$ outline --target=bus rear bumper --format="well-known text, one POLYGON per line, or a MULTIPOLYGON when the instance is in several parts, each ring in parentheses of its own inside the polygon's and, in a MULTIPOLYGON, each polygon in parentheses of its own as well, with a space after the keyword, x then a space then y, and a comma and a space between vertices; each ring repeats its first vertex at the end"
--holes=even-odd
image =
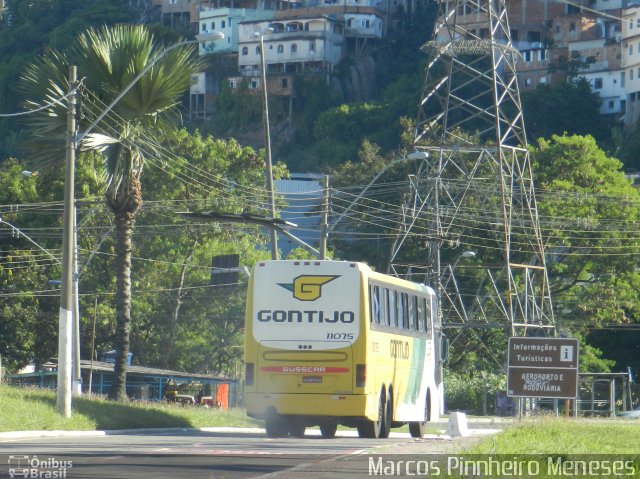
POLYGON ((276 413, 280 415, 313 416, 342 417, 364 417, 367 410, 367 395, 294 394, 262 393, 245 393, 245 403, 248 416, 264 419, 267 414, 276 413))

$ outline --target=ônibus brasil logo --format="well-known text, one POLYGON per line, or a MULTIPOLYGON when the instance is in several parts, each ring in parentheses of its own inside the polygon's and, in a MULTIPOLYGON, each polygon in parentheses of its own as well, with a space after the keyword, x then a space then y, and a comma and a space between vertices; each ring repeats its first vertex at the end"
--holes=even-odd
POLYGON ((293 297, 301 301, 313 301, 321 297, 322 293, 322 286, 339 277, 339 275, 302 275, 295 278, 292 283, 278 283, 278 285, 292 292, 293 293, 293 297))

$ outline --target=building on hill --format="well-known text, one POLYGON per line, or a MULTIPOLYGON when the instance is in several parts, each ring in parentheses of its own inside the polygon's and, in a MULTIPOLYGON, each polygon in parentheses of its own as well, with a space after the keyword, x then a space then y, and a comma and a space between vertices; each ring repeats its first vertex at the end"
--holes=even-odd
MULTIPOLYGON (((518 84, 521 91, 531 90, 542 84, 551 84, 579 77, 585 78, 601 99, 601 114, 610 117, 614 122, 623 121, 628 126, 634 124, 639 110, 631 105, 639 100, 640 84, 638 77, 640 62, 640 40, 639 7, 629 6, 627 0, 582 0, 583 5, 550 0, 507 0, 511 43, 521 53, 517 62, 518 84)), ((471 2, 458 5, 457 23, 464 26, 468 32, 468 39, 483 39, 489 36, 486 18, 471 2)), ((452 2, 447 2, 451 9, 456 5, 452 2)))
MULTIPOLYGON (((302 72, 323 75, 329 79, 336 65, 346 57, 356 58, 370 53, 398 22, 393 20, 415 11, 415 2, 408 0, 397 1, 365 0, 208 0, 154 0, 162 5, 164 24, 189 26, 197 33, 220 31, 226 35, 224 40, 200 47, 200 54, 214 53, 235 56, 238 75, 224 73, 225 80, 232 88, 245 79, 252 90, 261 91, 259 38, 254 33, 272 28, 274 33, 264 34, 267 86, 270 93, 285 97, 293 95, 295 75, 302 72)), ((615 121, 622 121, 628 126, 635 125, 640 109, 636 107, 640 99, 640 52, 637 47, 640 43, 640 7, 630 5, 628 0, 580 0, 584 5, 552 0, 507 0, 511 41, 520 54, 517 65, 519 87, 521 91, 531 90, 542 84, 552 84, 583 76, 602 100, 600 112, 615 121)), ((206 118, 212 111, 212 103, 223 81, 223 75, 212 69, 194 78, 191 94, 191 118, 206 118)), ((476 2, 455 3, 451 0, 444 0, 447 13, 457 7, 457 24, 466 28, 468 39, 484 39, 490 36, 486 17, 476 2)))
POLYGON ((344 22, 327 16, 306 17, 302 19, 295 17, 280 16, 272 21, 249 21, 241 22, 240 27, 238 64, 240 74, 252 77, 260 75, 261 62, 260 39, 253 33, 264 31, 268 28, 273 28, 274 32, 264 36, 264 60, 267 73, 297 73, 301 72, 328 73, 344 58, 344 22))
MULTIPOLYGON (((214 53, 237 53, 238 50, 240 30, 239 26, 240 22, 254 20, 256 21, 269 20, 273 18, 275 13, 273 10, 262 10, 246 8, 214 8, 202 7, 199 11, 199 33, 204 34, 215 31, 223 33, 225 37, 222 41, 213 43, 214 53)), ((200 55, 211 53, 206 43, 200 44, 200 55)))
POLYGON ((621 77, 624 88, 624 92, 626 108, 623 112, 625 125, 629 128, 633 128, 637 123, 640 112, 640 6, 634 6, 625 9, 623 13, 623 17, 621 39, 621 77))
MULTIPOLYGON (((187 2, 183 0, 173 0, 172 4, 165 5, 168 0, 162 0, 165 23, 193 22, 194 14, 198 17, 195 30, 199 35, 217 31, 225 34, 225 40, 200 44, 200 54, 235 55, 237 75, 225 73, 225 82, 234 89, 244 80, 248 81, 249 89, 258 92, 262 89, 259 37, 254 33, 274 30, 264 35, 265 51, 264 58, 268 77, 267 86, 269 93, 289 98, 289 110, 294 100, 293 75, 300 73, 323 75, 328 80, 335 67, 347 56, 357 57, 369 54, 387 33, 389 14, 396 15, 412 7, 403 1, 385 2, 378 0, 283 0, 277 2, 237 2, 232 9, 224 2, 187 2), (198 8, 192 10, 192 3, 198 3, 198 8), (173 15, 180 10, 181 15, 173 15)), ((213 112, 213 100, 219 92, 222 79, 219 69, 211 68, 192 77, 190 112, 191 119, 203 119, 213 112)))

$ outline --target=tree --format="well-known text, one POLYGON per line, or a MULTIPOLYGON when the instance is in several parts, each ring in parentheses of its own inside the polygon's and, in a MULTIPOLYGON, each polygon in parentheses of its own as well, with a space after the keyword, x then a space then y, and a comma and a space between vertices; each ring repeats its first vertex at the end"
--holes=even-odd
POLYGON ((241 146, 234 140, 222 140, 181 130, 163 137, 162 146, 168 157, 165 168, 148 169, 143 180, 147 201, 137 220, 136 248, 144 258, 157 258, 163 261, 136 262, 136 288, 142 291, 134 297, 135 326, 132 335, 134 348, 147 365, 208 373, 229 372, 241 355, 241 333, 244 323, 244 306, 246 294, 246 277, 241 275, 238 287, 219 287, 211 285, 211 258, 216 255, 238 253, 243 266, 251 267, 255 262, 268 256, 267 250, 255 248, 266 239, 256 226, 225 225, 198 219, 188 221, 176 214, 176 210, 202 211, 212 207, 217 211, 233 213, 253 211, 263 200, 259 197, 265 186, 263 162, 253 149, 241 146), (161 228, 163 235, 156 233, 161 228))
POLYGON ((636 225, 640 215, 640 195, 621 170, 621 162, 607 155, 597 145, 593 137, 569 136, 554 136, 549 140, 539 140, 532 152, 535 163, 536 180, 540 198, 539 209, 546 238, 552 290, 557 321, 560 327, 584 332, 603 325, 626 325, 640 322, 640 277, 636 254, 629 254, 640 248, 636 225))
POLYGON ((640 122, 638 122, 633 130, 624 132, 619 131, 620 142, 620 148, 618 156, 625 166, 627 171, 636 172, 640 171, 640 122))
MULTIPOLYGON (((11 0, 4 2, 8 13, 4 18, 0 18, 0 76, 0 103, 4 112, 17 111, 21 100, 17 88, 19 78, 27 65, 50 48, 63 48, 70 44, 79 33, 92 26, 109 25, 133 21, 135 17, 134 8, 129 0, 115 0, 107 2, 100 0, 75 0, 53 1, 11 0)), ((19 140, 24 140, 18 123, 9 118, 0 118, 0 160, 11 155, 20 158, 19 140)))
POLYGON ((553 85, 542 84, 537 86, 535 90, 522 94, 522 105, 528 139, 532 142, 539 138, 549 138, 553 135, 562 135, 566 133, 572 135, 591 135, 599 141, 610 143, 612 139, 607 135, 610 129, 608 124, 599 112, 601 101, 599 95, 593 92, 588 81, 582 77, 572 82, 564 82, 553 85))
MULTIPOLYGON (((156 63, 113 108, 112 120, 99 125, 96 132, 90 134, 83 147, 101 150, 104 154, 108 184, 105 194, 106 203, 113 214, 116 233, 117 272, 116 291, 117 329, 115 376, 111 396, 118 400, 126 400, 125 381, 131 322, 131 273, 132 229, 136 215, 142 204, 142 192, 140 180, 148 150, 149 139, 174 125, 178 119, 177 110, 179 98, 188 87, 191 73, 197 71, 199 63, 193 59, 193 47, 175 48, 163 55, 152 34, 143 26, 120 25, 89 30, 81 35, 68 53, 53 51, 28 67, 22 79, 22 85, 31 106, 59 97, 68 90, 66 77, 69 65, 78 65, 79 78, 85 78, 85 123, 96 117, 106 104, 110 103, 151 61, 156 63)), ((27 124, 35 138, 30 142, 31 159, 41 164, 61 159, 60 151, 65 133, 65 107, 54 104, 37 116, 29 116, 27 124)))
MULTIPOLYGON (((36 292, 45 288, 48 272, 51 268, 52 259, 40 250, 33 251, 33 245, 19 232, 26 228, 23 222, 23 214, 14 206, 4 206, 0 226, 0 314, 0 351, 4 366, 10 369, 24 366, 31 360, 43 360, 34 355, 33 347, 38 341, 38 330, 47 329, 46 325, 38 323, 39 298, 36 292), (11 225, 18 227, 14 230, 11 225)), ((15 160, 10 159, 0 164, 0 205, 13 205, 38 202, 40 198, 36 190, 36 182, 34 177, 27 178, 21 173, 23 169, 15 160)))
MULTIPOLYGON (((25 166, 13 158, 0 163, 0 203, 3 209, 1 216, 4 223, 0 227, 0 322, 0 353, 6 366, 18 368, 33 360, 37 366, 55 356, 59 302, 59 292, 48 281, 60 278, 59 258, 60 254, 61 218, 56 204, 62 194, 64 172, 58 169, 27 176, 23 173, 25 166)), ((76 171, 76 182, 80 196, 89 197, 95 196, 103 185, 93 167, 100 167, 95 158, 86 158, 76 171)), ((90 238, 83 236, 79 238, 81 248, 90 248, 90 238)), ((80 208, 79 219, 84 222, 84 208, 80 208)), ((113 275, 102 275, 108 279, 113 275)))

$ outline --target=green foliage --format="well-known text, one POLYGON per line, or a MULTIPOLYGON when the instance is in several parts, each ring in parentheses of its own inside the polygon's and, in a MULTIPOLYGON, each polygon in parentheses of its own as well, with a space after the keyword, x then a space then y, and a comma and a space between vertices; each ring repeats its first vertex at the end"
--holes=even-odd
MULTIPOLYGON (((214 103, 214 107, 216 114, 212 115, 205 131, 217 136, 222 137, 234 136, 243 133, 243 129, 254 130, 258 129, 262 131, 262 101, 258 90, 250 90, 248 80, 244 79, 238 83, 237 89, 233 89, 225 82, 220 93, 216 98, 214 103)), ((270 106, 277 104, 271 101, 270 106)))
POLYGON ((373 98, 363 102, 339 104, 339 97, 333 93, 322 79, 295 78, 297 104, 294 121, 296 128, 294 141, 277 149, 278 156, 285 160, 292 171, 322 171, 339 170, 340 166, 347 162, 357 163, 360 151, 367 142, 378 146, 382 155, 387 156, 403 146, 401 136, 406 130, 406 118, 414 118, 424 77, 425 56, 420 52, 420 47, 429 37, 436 14, 435 4, 418 3, 415 14, 403 19, 397 31, 393 32, 394 38, 373 53, 376 64, 376 94, 373 98))
MULTIPOLYGON (((384 232, 395 233, 393 224, 386 224, 382 232, 379 224, 373 223, 368 215, 368 207, 379 207, 375 200, 370 200, 364 197, 353 205, 348 217, 332 233, 336 256, 356 261, 364 261, 380 271, 386 271, 390 243, 384 232), (361 233, 372 233, 374 241, 351 241, 350 233, 354 231, 361 233)), ((384 182, 391 182, 404 178, 412 166, 402 162, 393 164, 394 156, 390 155, 383 157, 378 146, 365 140, 358 154, 358 161, 347 161, 336 168, 332 175, 332 186, 337 189, 346 188, 351 185, 365 185, 370 183, 380 171, 386 167, 388 172, 384 177, 384 182)), ((389 203, 401 204, 401 194, 396 192, 385 200, 389 203)), ((333 199, 346 209, 354 199, 352 195, 343 200, 339 198, 333 199)))
MULTIPOLYGON (((21 173, 26 167, 14 160, 7 160, 0 165, 0 202, 3 206, 2 219, 20 229, 22 235, 5 224, 0 225, 0 281, 3 293, 0 297, 1 321, 3 332, 0 336, 0 351, 6 366, 13 370, 32 360, 39 364, 56 355, 59 300, 59 291, 48 284, 48 280, 60 278, 59 260, 60 256, 61 218, 60 209, 52 207, 50 202, 59 202, 62 197, 62 171, 53 170, 26 177, 21 173)), ((95 157, 87 157, 85 161, 80 162, 76 171, 76 179, 79 195, 91 199, 104 184, 95 170, 95 157)), ((80 248, 87 247, 94 239, 93 235, 80 235, 80 248)), ((86 223, 85 216, 88 209, 79 207, 79 219, 87 226, 97 226, 97 222, 86 223)), ((89 218, 100 215, 89 214, 89 218)))
POLYGON ((590 56, 583 59, 581 53, 575 50, 571 52, 569 59, 567 56, 560 56, 558 59, 551 63, 548 69, 549 73, 553 73, 558 71, 562 71, 566 72, 568 78, 573 81, 581 72, 588 71, 591 65, 595 63, 596 61, 595 57, 590 56))
MULTIPOLYGON (((152 135, 159 136, 175 127, 179 119, 179 99, 188 88, 191 74, 199 70, 202 63, 193 55, 194 47, 179 43, 167 48, 156 43, 149 29, 141 25, 117 25, 90 29, 80 34, 68 52, 53 51, 29 65, 22 78, 21 87, 29 98, 27 105, 37 107, 61 96, 72 87, 66 77, 71 65, 76 65, 80 78, 86 76, 83 86, 83 114, 79 130, 87 132, 80 142, 80 149, 101 152, 104 157, 107 180, 106 203, 113 214, 116 237, 115 249, 117 257, 116 286, 116 355, 112 396, 120 401, 125 399, 126 367, 131 326, 131 259, 133 222, 142 204, 142 194, 140 180, 146 158, 155 153, 156 142, 147 140, 152 135), (119 120, 98 122, 103 111, 119 120)), ((43 169, 60 161, 66 142, 67 109, 64 102, 50 105, 26 117, 25 123, 33 135, 28 144, 31 160, 43 169)))
POLYGON ((608 156, 597 145, 593 137, 567 136, 554 136, 548 140, 539 140, 537 147, 532 150, 540 201, 538 205, 541 217, 548 226, 543 233, 554 248, 547 247, 548 261, 556 320, 560 330, 568 330, 583 338, 581 352, 581 370, 586 371, 610 371, 615 363, 616 371, 624 370, 629 365, 638 370, 640 363, 633 345, 625 342, 634 332, 597 329, 602 326, 630 325, 640 323, 640 277, 637 258, 627 252, 639 247, 636 231, 639 218, 640 194, 625 177, 619 160, 608 156))
POLYGON ((445 371, 445 406, 447 411, 463 411, 469 414, 483 414, 485 406, 489 415, 495 414, 496 396, 497 392, 506 390, 506 378, 504 374, 488 373, 479 372, 476 368, 475 372, 467 373, 451 371, 445 371))
POLYGON ((334 167, 352 159, 356 158, 362 142, 370 135, 375 143, 375 137, 380 137, 379 133, 386 131, 381 127, 381 121, 387 120, 384 109, 381 105, 364 103, 353 105, 342 105, 319 115, 313 129, 313 136, 319 144, 319 148, 325 152, 322 163, 315 165, 321 168, 334 167), (385 120, 381 120, 384 116, 385 120))
POLYGON ((635 231, 639 215, 640 195, 625 177, 619 161, 606 155, 597 145, 593 137, 565 136, 554 136, 549 140, 539 140, 537 147, 532 150, 538 187, 542 193, 539 208, 541 216, 548 218, 549 230, 544 233, 556 247, 548 250, 550 271, 558 321, 564 327, 577 330, 594 325, 636 323, 640 317, 638 288, 640 281, 637 271, 637 261, 626 254, 629 247, 640 247, 635 231), (567 218, 579 219, 578 227, 566 228, 567 218), (617 231, 612 233, 610 224, 615 221, 617 231))
MULTIPOLYGON (((420 94, 416 85, 421 85, 424 80, 424 70, 427 58, 421 51, 422 45, 431 39, 434 24, 438 11, 438 5, 432 2, 418 2, 412 15, 408 15, 401 18, 397 30, 392 32, 393 37, 377 55, 378 65, 376 73, 379 79, 380 85, 385 86, 404 82, 407 77, 416 77, 417 83, 409 82, 410 88, 399 92, 404 95, 409 94, 420 94)), ((414 110, 417 106, 417 100, 411 106, 414 110)))
POLYGON ((620 131, 619 134, 619 141, 620 147, 618 156, 624 164, 627 171, 634 172, 640 171, 640 122, 638 122, 633 130, 624 132, 620 131))
POLYGON ((583 337, 579 336, 580 342, 580 356, 579 361, 580 372, 601 373, 611 372, 611 368, 615 365, 615 361, 610 359, 606 359, 602 357, 605 354, 601 350, 591 345, 585 341, 583 337))
POLYGON ((311 147, 315 141, 312 133, 316 122, 319 115, 328 110, 336 106, 339 102, 337 97, 323 79, 310 76, 296 76, 294 80, 294 85, 296 98, 300 99, 295 114, 295 122, 297 126, 295 134, 295 144, 305 147, 311 147))
MULTIPOLYGON (((20 0, 9 0, 8 5, 11 15, 11 24, 0 22, 0 104, 4 113, 19 111, 21 96, 17 91, 18 80, 27 65, 50 48, 65 48, 70 45, 77 34, 90 26, 121 23, 131 21, 134 15, 129 0, 116 0, 108 2, 101 0, 67 0, 63 2, 20 0)), ((0 118, 0 161, 9 155, 18 155, 19 151, 13 139, 20 131, 19 124, 12 119, 0 118)))
MULTIPOLYGON (((45 227, 49 225, 46 220, 32 218, 26 221, 28 215, 20 211, 18 207, 5 207, 1 213, 0 234, 0 312, 0 350, 5 366, 11 370, 26 365, 31 359, 42 363, 54 350, 48 341, 50 332, 50 318, 40 309, 41 301, 35 292, 48 289, 47 280, 52 277, 59 277, 59 268, 50 266, 52 253, 34 248, 23 232, 29 227, 45 227)), ((37 176, 26 177, 22 174, 23 166, 11 159, 0 164, 0 205, 11 205, 38 202, 37 176)))
MULTIPOLYGON (((470 454, 504 454, 533 455, 542 454, 567 459, 576 454, 580 459, 584 459, 585 455, 593 455, 603 457, 607 454, 631 454, 635 456, 637 461, 637 444, 640 439, 640 429, 636 424, 622 423, 610 421, 594 422, 575 421, 562 418, 543 418, 524 421, 515 427, 510 427, 495 436, 486 438, 478 445, 473 447, 466 451, 470 454)), ((553 477, 550 475, 535 475, 539 477, 553 477)), ((545 471, 542 466, 540 470, 545 471)))
POLYGON ((585 336, 589 344, 606 354, 607 359, 614 361, 615 365, 609 365, 612 371, 619 371, 626 372, 628 367, 631 367, 636 379, 636 386, 638 383, 637 378, 640 377, 640 331, 636 330, 617 330, 615 329, 607 330, 593 328, 585 336))
MULTIPOLYGON (((182 130, 162 136, 164 159, 147 169, 143 182, 147 200, 138 217, 134 234, 132 351, 135 363, 191 371, 237 373, 241 365, 245 291, 245 277, 237 289, 215 288, 209 285, 211 256, 239 252, 242 265, 250 268, 257 260, 268 258, 268 252, 255 246, 265 243, 265 236, 254 226, 221 225, 204 221, 187 222, 175 213, 188 207, 196 211, 259 212, 254 205, 263 203, 264 177, 262 158, 250 148, 243 147, 234 140, 224 141, 182 130), (196 181, 188 180, 195 175, 201 178, 196 181)), ((41 253, 24 238, 12 238, 10 228, 0 225, 0 247, 4 258, 0 263, 0 279, 4 296, 0 296, 0 350, 5 366, 15 369, 33 359, 40 363, 56 355, 59 290, 39 293, 49 288, 46 280, 60 278, 60 267, 51 260, 44 261, 41 253), (22 261, 20 268, 13 267, 15 261, 22 261)), ((78 213, 81 279, 80 284, 81 350, 83 359, 90 356, 94 315, 96 320, 95 352, 97 356, 114 348, 115 330, 115 247, 110 215, 102 200, 106 185, 103 158, 97 153, 83 153, 77 161, 76 190, 80 205, 78 213)), ((28 178, 20 173, 25 166, 14 161, 2 163, 0 171, 0 197, 4 205, 60 201, 63 193, 63 173, 61 169, 53 169, 28 178)), ((47 215, 32 209, 7 206, 2 218, 19 227, 53 234, 35 234, 35 240, 59 254, 61 214, 58 208, 47 215)))
POLYGON ((210 285, 211 272, 209 268, 213 255, 239 253, 242 265, 250 268, 256 262, 267 257, 266 249, 256 249, 256 245, 264 244, 265 238, 255 226, 221 225, 204 220, 186 221, 175 214, 174 204, 183 204, 196 211, 250 212, 257 193, 264 185, 263 161, 251 148, 243 147, 234 140, 225 141, 181 130, 164 136, 163 147, 172 159, 170 168, 149 168, 143 180, 147 201, 136 223, 139 233, 134 237, 136 248, 144 258, 162 258, 162 262, 134 262, 135 290, 133 312, 134 319, 133 350, 140 362, 149 365, 206 372, 226 372, 233 375, 242 355, 241 334, 244 322, 245 277, 237 288, 215 288, 210 285), (184 181, 196 171, 206 173, 206 182, 184 181))
POLYGON ((553 135, 561 135, 566 133, 572 135, 591 135, 599 141, 611 144, 612 140, 609 136, 610 127, 599 112, 601 101, 599 95, 593 92, 587 80, 581 78, 573 82, 562 82, 552 85, 538 85, 534 91, 522 93, 522 105, 528 138, 533 141, 539 138, 549 138, 553 135))

